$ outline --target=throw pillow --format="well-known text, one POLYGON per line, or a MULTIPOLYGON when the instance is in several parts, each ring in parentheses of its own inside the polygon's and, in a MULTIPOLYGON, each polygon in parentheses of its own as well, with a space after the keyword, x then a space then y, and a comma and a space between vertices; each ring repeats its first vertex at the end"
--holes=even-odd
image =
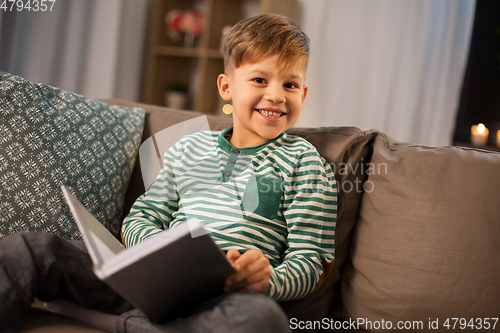
POLYGON ((81 237, 62 195, 59 184, 64 183, 70 190, 115 236, 119 235, 124 198, 134 165, 142 134, 145 113, 143 109, 111 106, 86 97, 42 84, 35 84, 16 76, 0 71, 0 238, 23 230, 51 232, 69 239, 77 239, 81 237))

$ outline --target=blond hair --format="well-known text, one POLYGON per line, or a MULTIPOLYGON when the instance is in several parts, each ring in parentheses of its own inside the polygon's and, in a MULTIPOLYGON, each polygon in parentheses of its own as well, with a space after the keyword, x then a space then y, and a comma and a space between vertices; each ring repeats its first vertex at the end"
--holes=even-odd
POLYGON ((264 14, 257 16, 242 20, 232 27, 224 37, 221 44, 221 50, 224 56, 224 70, 226 75, 231 68, 237 68, 244 64, 249 63, 251 64, 273 55, 279 55, 278 61, 280 65, 280 72, 286 69, 291 65, 300 64, 305 72, 309 57, 309 39, 305 33, 301 31, 298 25, 287 17, 276 14, 264 14))

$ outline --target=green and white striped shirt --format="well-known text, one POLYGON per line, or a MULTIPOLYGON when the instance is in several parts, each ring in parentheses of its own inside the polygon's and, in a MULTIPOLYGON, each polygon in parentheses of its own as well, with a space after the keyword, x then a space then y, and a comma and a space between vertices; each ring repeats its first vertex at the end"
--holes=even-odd
POLYGON ((337 188, 333 172, 330 166, 318 153, 314 146, 302 138, 282 133, 277 137, 259 146, 242 148, 233 147, 225 137, 233 128, 222 131, 204 131, 183 137, 165 153, 163 167, 151 188, 136 201, 122 227, 124 241, 127 246, 131 246, 165 229, 173 227, 192 218, 197 218, 203 224, 217 244, 224 250, 235 249, 242 253, 250 249, 259 249, 270 261, 272 273, 267 294, 276 300, 289 300, 304 297, 314 289, 323 270, 322 263, 330 263, 334 258, 334 243, 337 208, 337 188))

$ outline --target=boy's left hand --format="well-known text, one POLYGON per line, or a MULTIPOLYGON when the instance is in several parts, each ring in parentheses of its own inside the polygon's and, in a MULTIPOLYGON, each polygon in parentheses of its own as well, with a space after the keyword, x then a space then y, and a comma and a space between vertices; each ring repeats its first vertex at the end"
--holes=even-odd
POLYGON ((227 257, 236 272, 226 279, 224 288, 225 292, 241 290, 265 293, 269 285, 271 270, 268 259, 264 257, 262 251, 253 249, 248 251, 241 255, 237 250, 232 249, 227 252, 227 257))

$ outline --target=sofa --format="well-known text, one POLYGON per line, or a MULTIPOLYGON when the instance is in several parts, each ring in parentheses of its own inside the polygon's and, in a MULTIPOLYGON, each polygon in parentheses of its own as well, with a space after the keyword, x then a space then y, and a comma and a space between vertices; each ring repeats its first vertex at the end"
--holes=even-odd
MULTIPOLYGON (((324 282, 312 294, 301 300, 279 302, 290 319, 291 330, 298 332, 345 331, 354 332, 419 331, 471 331, 481 329, 500 331, 500 257, 500 154, 482 149, 459 147, 429 147, 399 142, 376 130, 365 131, 352 127, 323 127, 319 128, 291 128, 288 133, 306 138, 334 168, 338 191, 338 213, 335 238, 336 260, 322 278, 324 282)), ((192 112, 118 100, 101 100, 98 107, 110 107, 112 112, 124 109, 145 111, 144 122, 136 121, 136 126, 142 126, 142 142, 175 124, 203 115, 192 112)), ((40 301, 35 300, 28 320, 21 332, 104 332, 70 318, 49 312, 40 301)), ((123 197, 118 198, 124 205, 114 205, 123 218, 135 199, 145 190, 140 158, 130 156, 130 173, 122 172, 122 178, 129 177, 123 197)), ((49 87, 44 85, 40 96, 50 114, 62 113, 69 103, 51 105, 49 87)), ((231 126, 232 118, 224 116, 207 116, 211 129, 219 130, 231 126)), ((10 94, 0 80, 0 102, 5 103, 10 94)), ((0 107, 10 118, 15 110, 0 107)), ((21 138, 14 135, 9 138, 10 145, 21 138)), ((90 113, 84 102, 79 111, 90 113)), ((118 227, 110 223, 110 229, 118 227)))

